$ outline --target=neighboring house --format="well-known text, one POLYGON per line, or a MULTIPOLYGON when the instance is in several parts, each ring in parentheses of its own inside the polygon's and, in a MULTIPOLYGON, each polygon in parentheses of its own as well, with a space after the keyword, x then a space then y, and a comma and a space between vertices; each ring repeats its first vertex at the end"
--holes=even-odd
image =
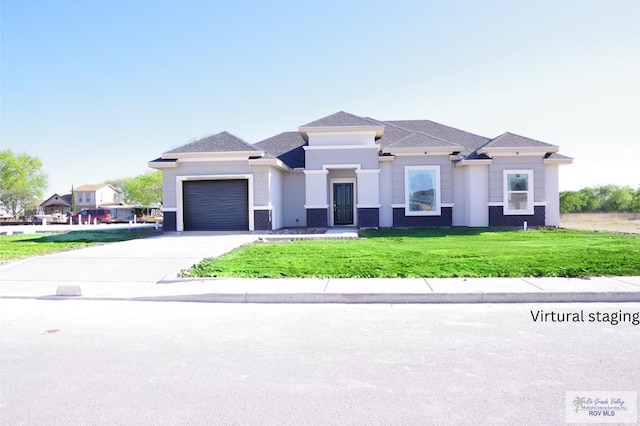
POLYGON ((122 200, 122 195, 120 190, 109 184, 94 184, 90 185, 84 185, 74 188, 73 195, 75 198, 75 207, 76 211, 87 209, 107 206, 120 205, 122 200))
POLYGON ((509 133, 491 139, 427 120, 383 121, 340 112, 302 126, 295 132, 285 132, 252 145, 226 131, 166 152, 159 158, 149 162, 149 166, 163 171, 163 206, 165 230, 266 230, 298 226, 315 227, 354 226, 362 228, 393 227, 468 226, 472 227, 517 226, 559 226, 558 167, 572 162, 571 158, 559 154, 557 146, 509 133))
POLYGON ((0 220, 8 220, 13 218, 13 216, 9 211, 7 207, 2 204, 0 204, 0 220))
POLYGON ((69 213, 71 213, 72 205, 71 199, 72 195, 70 194, 61 195, 57 194, 54 194, 46 200, 39 204, 38 214, 49 215, 58 213, 62 215, 69 213))

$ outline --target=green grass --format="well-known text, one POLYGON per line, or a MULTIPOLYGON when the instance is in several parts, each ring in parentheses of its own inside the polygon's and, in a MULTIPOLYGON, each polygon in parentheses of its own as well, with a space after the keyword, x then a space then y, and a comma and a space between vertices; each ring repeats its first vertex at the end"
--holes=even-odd
POLYGON ((63 233, 49 234, 31 234, 13 235, 9 236, 3 235, 0 236, 0 263, 41 255, 62 251, 86 247, 90 245, 128 240, 147 237, 161 234, 161 231, 157 231, 153 229, 121 229, 109 231, 75 231, 63 233))
POLYGON ((361 238, 356 240, 306 240, 271 243, 256 243, 243 247, 220 258, 206 260, 188 270, 182 271, 183 277, 326 277, 344 278, 387 277, 526 277, 530 276, 575 277, 610 275, 640 275, 640 237, 620 234, 550 229, 515 231, 480 229, 420 229, 416 230, 386 230, 361 232, 361 238))

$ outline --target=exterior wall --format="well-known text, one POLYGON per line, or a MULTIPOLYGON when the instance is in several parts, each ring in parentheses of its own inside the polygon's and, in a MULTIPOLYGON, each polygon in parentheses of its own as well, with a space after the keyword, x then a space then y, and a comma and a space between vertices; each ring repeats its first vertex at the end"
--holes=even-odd
MULTIPOLYGON (((177 191, 176 186, 176 178, 179 176, 194 176, 247 174, 253 173, 255 168, 249 166, 248 162, 244 161, 222 162, 179 162, 177 167, 163 170, 163 208, 174 208, 183 207, 177 205, 176 196, 177 191)), ((257 198, 263 201, 268 198, 268 192, 257 198)), ((268 191, 268 185, 266 182, 262 187, 262 191, 268 191)))
POLYGON ((555 165, 545 165, 545 194, 547 203, 545 210, 545 225, 557 227, 560 226, 560 216, 559 193, 559 166, 554 164, 555 165))
POLYGON ((379 208, 358 208, 357 211, 358 222, 357 223, 359 228, 378 228, 380 223, 379 214, 379 208))
POLYGON ((452 207, 442 207, 440 216, 406 216, 404 207, 393 209, 394 219, 393 227, 448 227, 452 226, 452 207))
POLYGON ((545 226, 545 206, 534 206, 534 215, 504 215, 502 206, 489 206, 489 227, 523 227, 526 220, 528 226, 545 226))
POLYGON ((174 232, 177 230, 176 213, 175 211, 167 211, 163 212, 163 231, 166 232, 174 232))
POLYGON ((392 189, 392 172, 393 162, 389 161, 384 161, 379 163, 380 168, 379 181, 379 193, 381 206, 379 210, 379 227, 393 227, 392 189))
POLYGON ((374 169, 378 168, 378 150, 376 146, 369 146, 369 147, 342 149, 343 148, 329 149, 307 149, 305 153, 305 170, 322 170, 324 165, 347 164, 359 164, 361 169, 374 169))
POLYGON ((271 213, 272 221, 272 229, 278 229, 283 227, 283 173, 279 170, 272 168, 270 172, 269 193, 270 203, 272 207, 271 213))
POLYGON ((329 172, 326 170, 304 170, 305 180, 305 208, 328 208, 328 183, 327 176, 329 172))
POLYGON ((109 203, 120 202, 121 198, 119 193, 108 186, 106 186, 96 191, 95 196, 95 203, 99 206, 105 203, 109 203))
POLYGON ((309 146, 334 146, 357 145, 373 145, 375 142, 375 136, 376 132, 373 130, 365 130, 361 131, 351 131, 347 132, 343 131, 329 132, 322 132, 316 133, 312 132, 308 132, 309 142, 309 146))
POLYGON ((503 188, 504 170, 519 169, 533 170, 534 178, 534 202, 541 202, 545 200, 545 166, 543 162, 543 158, 538 156, 520 156, 516 157, 495 157, 492 164, 489 167, 489 201, 492 203, 503 203, 503 188))
POLYGON ((326 228, 328 225, 328 208, 312 208, 306 210, 306 218, 307 226, 313 228, 326 228))
POLYGON ((307 227, 306 219, 307 215, 304 207, 305 203, 305 175, 300 171, 294 171, 283 173, 282 180, 283 185, 282 198, 283 227, 307 227))
POLYGON ((253 173, 253 196, 254 206, 259 207, 270 206, 270 192, 271 168, 266 166, 254 166, 249 168, 250 172, 248 173, 253 173))
POLYGON ((79 210, 85 209, 96 208, 103 204, 121 202, 121 194, 108 186, 106 186, 96 191, 75 191, 74 193, 76 210, 81 211, 79 210), (80 195, 82 195, 82 201, 80 201, 80 195), (89 198, 87 201, 87 195, 89 198))
MULTIPOLYGON (((163 170, 163 210, 165 214, 172 212, 176 215, 175 226, 177 231, 183 231, 183 209, 181 198, 183 178, 187 177, 196 179, 200 177, 204 180, 213 180, 220 179, 226 176, 249 180, 249 229, 254 230, 257 210, 269 210, 269 174, 271 167, 267 166, 250 166, 247 161, 207 161, 205 162, 179 162, 177 167, 163 170), (256 202, 260 203, 257 209, 256 202)), ((258 215, 261 220, 265 216, 258 215)))
POLYGON ((272 221, 272 211, 268 210, 256 209, 254 212, 254 230, 270 230, 274 229, 272 221))
POLYGON ((75 203, 76 210, 79 211, 84 209, 97 208, 96 201, 96 193, 93 191, 77 191, 72 195, 76 198, 75 203))
POLYGON ((468 226, 469 220, 469 212, 466 203, 466 167, 453 167, 453 197, 454 205, 452 215, 452 226, 468 226))
POLYGON ((356 203, 358 207, 365 208, 374 208, 379 209, 380 205, 379 175, 380 171, 379 169, 360 169, 355 171, 355 174, 357 178, 357 196, 356 203))
POLYGON ((393 162, 392 173, 392 203, 396 205, 405 203, 405 166, 440 166, 441 203, 445 204, 449 203, 453 203, 453 167, 448 155, 446 156, 420 156, 412 157, 396 156, 393 162))
POLYGON ((466 222, 466 226, 475 227, 485 227, 489 226, 489 211, 487 207, 489 196, 489 165, 478 165, 476 166, 468 166, 464 167, 465 171, 465 199, 463 203, 463 207, 465 211, 466 222))

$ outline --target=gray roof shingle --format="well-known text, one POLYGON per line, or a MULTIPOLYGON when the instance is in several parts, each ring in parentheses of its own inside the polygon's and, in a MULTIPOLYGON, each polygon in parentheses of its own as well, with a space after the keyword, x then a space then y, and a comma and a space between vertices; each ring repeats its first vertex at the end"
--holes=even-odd
POLYGON ((228 132, 224 131, 219 133, 196 141, 182 146, 166 152, 164 154, 181 153, 194 153, 217 152, 260 151, 259 149, 230 133, 228 132))
POLYGON ((288 166, 292 168, 303 168, 305 165, 305 152, 303 148, 307 143, 299 132, 284 132, 256 143, 255 146, 266 153, 269 156, 277 158, 284 162, 288 166))
MULTIPOLYGON (((303 168, 305 164, 305 152, 303 147, 307 145, 305 128, 324 127, 372 127, 376 129, 376 137, 382 151, 387 147, 402 148, 427 148, 442 147, 451 148, 451 152, 463 154, 468 160, 489 158, 481 148, 543 148, 548 149, 546 158, 561 159, 571 159, 556 153, 558 146, 507 132, 492 139, 428 120, 399 120, 383 121, 367 117, 361 117, 342 111, 311 122, 299 127, 299 131, 284 132, 256 143, 252 145, 226 131, 201 139, 166 152, 165 154, 221 152, 257 152, 256 159, 264 152, 267 157, 278 158, 291 168, 303 168)), ((169 161, 163 157, 153 162, 169 161)))
POLYGON ((314 127, 327 127, 342 126, 346 127, 359 126, 370 126, 375 125, 366 119, 343 111, 340 111, 336 113, 322 118, 306 124, 299 128, 314 127))
POLYGON ((435 137, 459 146, 464 146, 468 152, 472 152, 487 143, 491 139, 481 136, 428 120, 394 120, 392 121, 385 121, 384 124, 393 125, 412 132, 416 132, 435 137))
POLYGON ((451 147, 452 151, 460 146, 431 136, 420 133, 410 133, 410 134, 388 146, 390 148, 405 148, 422 147, 426 148, 443 147, 451 147))
POLYGON ((550 144, 526 137, 507 132, 493 139, 483 146, 482 148, 499 148, 506 147, 511 148, 540 147, 557 148, 557 146, 550 144))

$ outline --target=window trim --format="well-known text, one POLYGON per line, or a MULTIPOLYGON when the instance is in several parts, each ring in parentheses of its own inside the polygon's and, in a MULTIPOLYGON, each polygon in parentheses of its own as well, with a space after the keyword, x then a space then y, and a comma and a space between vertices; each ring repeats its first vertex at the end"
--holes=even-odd
POLYGON ((405 185, 404 189, 405 209, 405 216, 441 216, 441 191, 440 168, 439 164, 434 166, 405 166, 405 185), (435 195, 434 199, 435 205, 435 209, 430 211, 410 211, 409 182, 409 178, 410 172, 415 170, 430 171, 435 171, 435 180, 434 185, 435 195))
POLYGON ((530 169, 512 169, 503 171, 503 215, 534 215, 534 172, 530 169), (521 174, 527 175, 527 183, 528 189, 525 191, 509 191, 508 186, 508 175, 521 174), (527 196, 527 209, 509 209, 509 193, 525 193, 527 196))

